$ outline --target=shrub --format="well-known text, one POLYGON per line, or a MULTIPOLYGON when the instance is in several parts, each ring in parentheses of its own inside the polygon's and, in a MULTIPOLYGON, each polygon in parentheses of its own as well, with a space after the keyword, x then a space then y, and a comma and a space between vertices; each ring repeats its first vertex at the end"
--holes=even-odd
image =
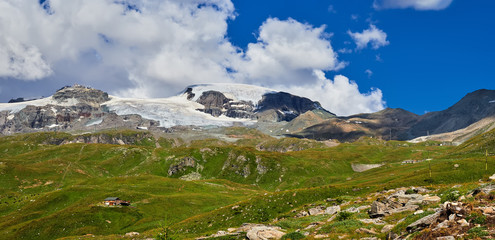
POLYGON ((353 213, 344 211, 340 211, 342 212, 339 212, 336 218, 337 221, 344 221, 352 218, 353 217, 353 213))
POLYGON ((483 214, 474 212, 476 213, 471 213, 466 219, 471 222, 475 224, 485 224, 487 218, 483 214))
POLYGON ((306 238, 304 237, 306 236, 299 232, 293 232, 291 233, 285 234, 282 238, 282 240, 298 240, 306 238))
POLYGON ((483 237, 488 235, 488 234, 485 230, 487 229, 484 227, 475 227, 467 231, 469 240, 471 238, 478 238, 483 237))
POLYGON ((405 191, 405 194, 414 194, 417 192, 412 189, 409 189, 405 191))
POLYGON ((449 202, 454 202, 458 200, 460 196, 459 192, 458 191, 450 190, 442 195, 441 200, 442 202, 451 201, 449 202))

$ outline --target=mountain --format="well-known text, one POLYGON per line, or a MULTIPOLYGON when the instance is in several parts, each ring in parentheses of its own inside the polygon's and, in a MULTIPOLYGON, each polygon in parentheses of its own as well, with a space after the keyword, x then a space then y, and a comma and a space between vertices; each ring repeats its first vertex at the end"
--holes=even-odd
POLYGON ((0 134, 10 134, 20 132, 47 131, 82 131, 121 128, 160 130, 177 126, 230 126, 236 124, 251 125, 257 122, 270 122, 289 121, 306 112, 317 109, 326 112, 319 103, 303 97, 256 86, 240 84, 205 84, 189 86, 179 95, 167 98, 147 99, 123 98, 109 95, 103 91, 78 85, 64 87, 60 89, 51 97, 29 101, 23 101, 22 97, 10 103, 0 104, 0 134))
POLYGON ((495 113, 495 90, 490 90, 482 89, 468 94, 454 105, 443 111, 433 112, 420 116, 402 109, 392 109, 388 108, 378 112, 366 114, 359 114, 346 117, 341 117, 333 118, 308 126, 301 130, 288 135, 298 137, 321 139, 337 139, 340 141, 353 141, 363 136, 368 136, 377 137, 382 139, 405 140, 416 139, 413 141, 419 141, 427 139, 445 140, 454 141, 460 143, 477 134, 485 132, 493 127, 495 113), (433 138, 419 138, 430 134, 436 136, 433 138))
POLYGON ((291 136, 300 137, 322 139, 336 139, 340 141, 354 141, 363 136, 370 136, 377 137, 388 140, 391 139, 397 139, 402 135, 409 130, 409 126, 417 121, 420 116, 402 109, 394 109, 388 108, 378 112, 354 115, 347 117, 340 117, 332 118, 304 129, 298 132, 293 133, 291 136))
POLYGON ((491 90, 481 89, 468 94, 455 104, 447 109, 442 111, 428 113, 420 117, 417 123, 413 124, 407 133, 407 138, 409 139, 430 134, 437 134, 455 131, 466 127, 487 117, 495 116, 495 90, 491 90))

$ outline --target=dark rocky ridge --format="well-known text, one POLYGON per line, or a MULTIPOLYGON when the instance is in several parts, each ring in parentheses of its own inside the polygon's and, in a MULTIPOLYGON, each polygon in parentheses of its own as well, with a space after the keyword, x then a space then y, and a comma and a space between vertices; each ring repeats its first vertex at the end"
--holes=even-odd
MULTIPOLYGON (((308 111, 319 109, 324 110, 318 102, 314 102, 307 98, 296 96, 283 92, 265 94, 262 98, 256 105, 250 101, 233 101, 233 99, 227 98, 223 93, 216 91, 207 91, 202 93, 197 102, 203 105, 205 109, 197 109, 216 117, 223 115, 234 118, 241 118, 256 119, 270 121, 290 121, 300 115, 308 111)), ((188 94, 187 98, 191 100, 194 96, 192 89, 188 88, 185 93, 188 94)))

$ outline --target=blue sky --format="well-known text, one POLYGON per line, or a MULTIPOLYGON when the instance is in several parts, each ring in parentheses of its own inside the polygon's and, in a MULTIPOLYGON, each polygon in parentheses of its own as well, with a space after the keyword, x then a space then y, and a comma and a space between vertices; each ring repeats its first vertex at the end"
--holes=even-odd
POLYGON ((122 97, 168 97, 176 94, 190 84, 219 82, 253 84, 302 95, 321 102, 325 108, 340 115, 379 111, 385 107, 402 108, 418 114, 446 109, 468 93, 483 88, 494 90, 495 22, 491 16, 495 1, 423 0, 314 0, 307 1, 281 0, 264 1, 256 0, 150 0, 145 2, 137 0, 75 0, 13 1, 0 0, 0 88, 0 101, 5 102, 12 98, 48 96, 61 87, 77 83, 94 87, 122 97))
POLYGON ((334 34, 331 38, 332 46, 336 49, 348 48, 354 50, 355 46, 347 31, 360 31, 368 27, 371 22, 384 31, 390 44, 377 50, 369 48, 347 54, 339 53, 339 58, 350 63, 344 69, 337 71, 328 71, 327 76, 342 74, 356 81, 361 91, 366 93, 372 86, 381 89, 388 107, 405 109, 419 114, 446 109, 462 98, 467 93, 482 88, 495 89, 495 20, 493 16, 495 1, 486 0, 476 1, 464 1, 454 0, 446 9, 440 10, 391 9, 375 10, 372 6, 373 1, 358 0, 334 1, 297 1, 293 0, 275 1, 252 0, 250 1, 234 0, 238 16, 229 25, 229 35, 234 43, 243 46, 255 40, 255 34, 259 25, 269 17, 276 17, 282 19, 291 18, 317 26, 327 25, 326 31, 334 34), (372 71, 371 77, 364 71, 368 69, 372 71), (382 60, 377 62, 377 55, 382 60), (354 20, 351 16, 358 17, 354 20))

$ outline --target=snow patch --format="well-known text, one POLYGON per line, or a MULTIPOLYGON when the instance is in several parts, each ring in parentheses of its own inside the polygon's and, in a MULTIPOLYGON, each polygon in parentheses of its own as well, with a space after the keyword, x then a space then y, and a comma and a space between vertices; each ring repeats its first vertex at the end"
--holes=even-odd
POLYGON ((97 119, 93 119, 89 121, 88 122, 85 126, 90 127, 88 126, 98 125, 102 123, 103 121, 103 119, 99 118, 97 119))
POLYGON ((7 118, 7 120, 13 120, 15 116, 16 115, 11 114, 13 115, 9 115, 7 118))
MULTIPOLYGON (((79 102, 77 99, 73 98, 68 99, 65 101, 59 102, 55 100, 50 96, 50 97, 35 100, 26 102, 8 103, 0 103, 0 111, 8 111, 13 114, 18 112, 30 105, 33 106, 44 106, 48 105, 65 106, 74 106, 78 104, 79 102)), ((51 110, 54 111, 53 107, 51 110)))
POLYGON ((111 100, 104 103, 109 110, 119 115, 123 115, 136 114, 140 115, 144 118, 160 122, 160 127, 170 127, 180 125, 186 125, 205 126, 209 125, 226 126, 230 126, 235 122, 239 122, 249 124, 254 124, 255 120, 245 119, 237 119, 224 116, 216 117, 196 110, 204 107, 202 104, 187 100, 186 95, 182 95, 168 98, 148 99, 138 99, 120 98, 113 96, 111 100))
POLYGON ((51 129, 52 128, 58 127, 61 126, 57 124, 53 124, 48 126, 47 127, 51 129))
POLYGON ((138 126, 137 129, 144 130, 148 130, 148 127, 138 126))
POLYGON ((493 101, 489 101, 489 103, 495 103, 495 100, 491 100, 493 101))

